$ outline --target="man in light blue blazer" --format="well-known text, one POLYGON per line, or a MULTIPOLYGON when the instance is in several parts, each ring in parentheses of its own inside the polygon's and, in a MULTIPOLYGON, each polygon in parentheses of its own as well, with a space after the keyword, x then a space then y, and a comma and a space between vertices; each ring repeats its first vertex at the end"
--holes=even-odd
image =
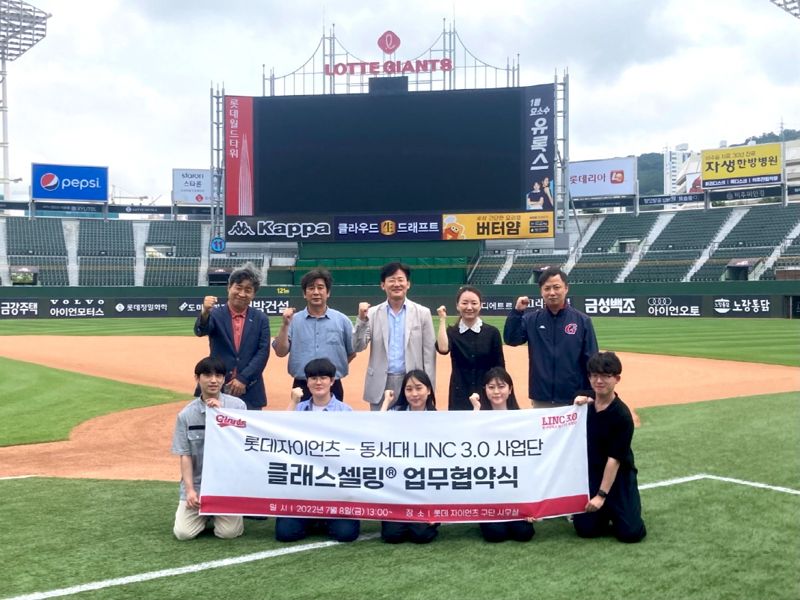
POLYGON ((201 312, 196 321, 194 331, 197 336, 209 336, 210 357, 220 358, 226 365, 226 393, 241 398, 250 410, 260 410, 267 402, 263 373, 270 353, 270 331, 268 317, 261 311, 250 306, 260 286, 261 277, 252 264, 248 263, 230 273, 228 285, 228 302, 217 306, 218 297, 205 295, 201 312))
POLYGON ((408 266, 398 262, 386 264, 381 270, 381 286, 388 299, 373 308, 366 302, 360 302, 353 337, 354 352, 359 352, 370 346, 370 353, 364 388, 364 400, 369 403, 371 411, 380 410, 386 390, 393 390, 395 398, 399 396, 400 386, 405 373, 417 368, 428 374, 434 386, 436 365, 435 336, 430 309, 407 299, 407 293, 411 285, 411 271, 408 266))

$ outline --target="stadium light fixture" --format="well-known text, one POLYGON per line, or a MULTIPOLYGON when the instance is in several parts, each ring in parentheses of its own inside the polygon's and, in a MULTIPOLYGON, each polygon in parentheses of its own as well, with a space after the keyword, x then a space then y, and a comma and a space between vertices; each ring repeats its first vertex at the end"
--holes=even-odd
POLYGON ((7 76, 6 63, 17 59, 46 36, 47 20, 51 15, 21 0, 0 0, 0 112, 2 112, 2 139, 1 144, 3 152, 3 171, 0 180, 3 184, 3 196, 7 199, 10 195, 10 183, 14 181, 9 178, 8 106, 7 95, 7 76))
POLYGON ((784 10, 796 18, 800 19, 800 0, 769 0, 774 4, 780 8, 784 10))

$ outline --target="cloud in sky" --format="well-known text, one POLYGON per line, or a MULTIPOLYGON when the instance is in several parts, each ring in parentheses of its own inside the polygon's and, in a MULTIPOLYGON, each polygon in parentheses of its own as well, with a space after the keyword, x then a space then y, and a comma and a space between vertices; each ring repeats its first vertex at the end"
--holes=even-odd
POLYGON ((209 89, 212 83, 224 84, 227 93, 260 96, 262 64, 280 74, 292 72, 310 57, 322 34, 335 24, 337 38, 352 54, 369 60, 380 57, 375 41, 384 30, 393 29, 402 39, 401 55, 410 57, 424 52, 453 18, 460 36, 471 52, 488 63, 500 65, 519 54, 523 86, 547 82, 568 69, 570 85, 570 156, 578 160, 654 152, 685 142, 697 150, 716 146, 719 141, 742 142, 747 136, 786 127, 800 130, 800 22, 765 0, 665 0, 656 2, 575 0, 567 3, 551 0, 442 1, 392 0, 377 3, 349 0, 325 3, 310 0, 294 2, 229 0, 225 3, 197 0, 123 2, 119 0, 30 0, 33 5, 52 14, 46 39, 8 67, 11 177, 24 177, 13 189, 16 195, 27 195, 31 162, 107 165, 117 195, 169 199, 172 168, 207 168, 210 163, 209 89))

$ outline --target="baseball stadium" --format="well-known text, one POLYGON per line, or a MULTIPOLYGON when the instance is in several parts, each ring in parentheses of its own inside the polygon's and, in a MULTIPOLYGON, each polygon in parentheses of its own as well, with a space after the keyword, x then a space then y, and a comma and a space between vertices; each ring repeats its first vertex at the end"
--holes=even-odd
MULTIPOLYGON (((570 75, 558 72, 552 81, 522 83, 518 57, 499 68, 477 58, 450 23, 419 56, 405 55, 387 30, 374 61, 350 54, 330 28, 308 61, 285 76, 263 71, 261 96, 232 95, 219 83, 209 89, 210 169, 173 169, 173 193, 169 205, 147 206, 110 200, 108 168, 33 163, 30 199, 12 201, 6 160, 0 215, 0 367, 6 379, 0 406, 0 495, 3 500, 0 600, 228 597, 283 598, 545 598, 794 599, 800 597, 800 157, 800 138, 664 154, 662 194, 640 194, 641 166, 634 156, 570 162, 570 75), (444 523, 433 544, 384 544, 379 520, 363 520, 357 541, 343 544, 314 535, 294 544, 275 541, 275 518, 245 520, 242 537, 222 540, 205 531, 191 542, 175 540, 172 529, 181 469, 169 447, 178 414, 195 395, 194 365, 209 354, 209 341, 192 330, 207 297, 226 298, 232 271, 249 262, 263 282, 250 306, 266 314, 275 337, 287 310, 305 307, 303 276, 322 266, 334 277, 328 305, 357 322, 360 302, 378 306, 385 298, 379 270, 394 261, 410 266, 410 298, 433 312, 444 305, 449 325, 458 322, 455 297, 465 284, 481 289, 481 318, 501 330, 520 296, 543 308, 537 277, 554 266, 569 276, 568 304, 592 319, 600 350, 616 352, 624 366, 617 390, 634 415, 636 468, 647 537, 639 544, 621 544, 612 538, 580 539, 565 517, 540 520, 530 543, 486 544, 475 523, 444 523)), ((3 68, 45 38, 48 14, 24 2, 3 0, 3 68)), ((286 359, 271 352, 264 371, 269 412, 287 410, 293 385, 286 359)), ((353 411, 369 411, 364 398, 369 351, 357 352, 342 383, 353 411)), ((527 346, 504 346, 505 362, 525 410, 529 359, 527 346)), ((435 393, 445 412, 452 360, 437 355, 435 393)), ((797 2, 773 2, 797 19, 797 2)))

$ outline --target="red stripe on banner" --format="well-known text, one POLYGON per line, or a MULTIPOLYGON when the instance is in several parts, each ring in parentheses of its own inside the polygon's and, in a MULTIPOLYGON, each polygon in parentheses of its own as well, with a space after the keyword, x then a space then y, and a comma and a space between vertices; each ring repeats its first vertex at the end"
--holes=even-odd
POLYGON ((398 504, 241 497, 219 496, 205 496, 201 497, 201 514, 221 514, 304 517, 309 518, 343 518, 367 520, 437 522, 478 522, 520 520, 530 517, 539 518, 558 516, 583 512, 589 498, 585 495, 566 496, 528 503, 433 504, 398 504))
POLYGON ((225 214, 229 216, 252 216, 254 212, 253 173, 253 97, 226 96, 224 100, 225 138, 224 158, 225 170, 225 214))

